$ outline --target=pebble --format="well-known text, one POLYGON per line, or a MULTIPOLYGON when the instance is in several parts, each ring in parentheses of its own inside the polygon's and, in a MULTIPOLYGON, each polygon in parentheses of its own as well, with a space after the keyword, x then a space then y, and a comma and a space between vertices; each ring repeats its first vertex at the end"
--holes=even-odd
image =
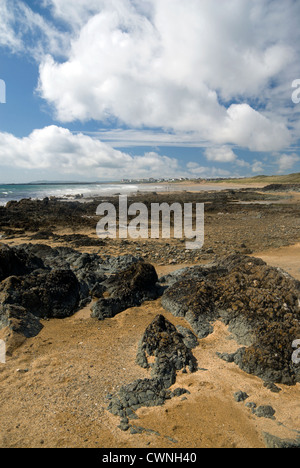
POLYGON ((28 373, 29 371, 29 369, 19 369, 19 368, 15 371, 18 373, 25 374, 23 373, 28 373))
POLYGON ((249 395, 247 393, 240 391, 239 391, 234 394, 234 398, 236 402, 242 402, 249 398, 249 395))
POLYGON ((275 419, 274 415, 275 415, 276 412, 272 406, 266 405, 265 406, 261 406, 256 409, 254 413, 257 417, 262 418, 275 419))

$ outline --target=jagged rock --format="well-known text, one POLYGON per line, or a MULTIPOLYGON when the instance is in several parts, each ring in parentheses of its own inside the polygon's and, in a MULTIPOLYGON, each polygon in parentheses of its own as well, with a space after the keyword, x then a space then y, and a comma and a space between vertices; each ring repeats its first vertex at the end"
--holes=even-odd
POLYGON ((177 317, 184 317, 189 323, 197 335, 200 339, 204 338, 214 331, 212 325, 216 318, 213 299, 213 290, 212 286, 202 279, 195 279, 189 278, 177 282, 166 291, 162 298, 162 303, 163 307, 177 317))
POLYGON ((140 262, 133 264, 128 268, 112 276, 102 283, 102 285, 110 296, 109 298, 101 298, 92 308, 92 312, 91 316, 100 320, 113 317, 117 314, 131 307, 139 306, 147 300, 152 300, 158 297, 158 292, 156 285, 158 278, 154 266, 140 262))
POLYGON ((152 265, 141 262, 133 264, 128 268, 113 276, 106 280, 104 285, 112 298, 128 298, 130 302, 134 294, 136 303, 157 297, 156 284, 158 281, 158 277, 155 269, 152 265))
POLYGON ((130 384, 122 387, 119 391, 111 400, 109 404, 108 409, 112 414, 117 415, 124 419, 128 414, 130 415, 138 409, 142 407, 146 407, 159 406, 163 405, 166 400, 171 398, 171 391, 165 388, 161 380, 159 379, 146 379, 142 380, 140 379, 130 384))
POLYGON ((154 320, 147 328, 140 342, 137 357, 137 361, 142 367, 149 368, 148 356, 155 356, 155 362, 151 374, 153 378, 158 378, 162 380, 167 388, 174 384, 176 380, 176 372, 187 367, 193 373, 197 368, 197 363, 190 349, 184 343, 182 335, 176 329, 176 327, 167 320, 162 315, 158 315, 154 320))
POLYGON ((20 277, 12 276, 3 281, 0 285, 0 300, 3 305, 19 305, 37 317, 44 318, 63 318, 72 315, 77 309, 79 302, 79 284, 74 274, 69 270, 46 271, 40 270, 36 270, 27 276, 20 277))
POLYGON ((168 280, 169 285, 162 298, 162 306, 176 316, 184 316, 200 339, 213 332, 213 325, 216 319, 222 319, 238 343, 245 346, 237 351, 234 356, 227 356, 232 360, 242 369, 261 378, 267 382, 280 383, 292 385, 300 381, 300 366, 291 362, 293 340, 300 339, 300 283, 286 273, 279 269, 270 267, 262 260, 241 255, 232 255, 205 268, 197 267, 183 270, 180 275, 175 275, 176 281, 168 280))
POLYGON ((268 405, 263 405, 265 406, 259 406, 254 412, 255 415, 260 418, 275 419, 274 416, 276 412, 272 407, 268 405))
POLYGON ((231 363, 233 363, 235 358, 235 353, 221 353, 217 352, 216 354, 218 357, 226 362, 231 363))
POLYGON ((196 348, 199 344, 199 342, 197 338, 194 333, 190 330, 186 328, 179 325, 176 327, 178 331, 183 338, 183 342, 187 348, 192 349, 196 348))
POLYGON ((117 394, 110 397, 110 401, 108 409, 112 414, 120 416, 121 420, 120 428, 123 430, 128 430, 128 422, 123 418, 136 419, 136 410, 142 407, 162 406, 166 400, 174 397, 178 397, 189 393, 186 389, 180 388, 176 388, 173 392, 169 388, 176 382, 176 372, 189 366, 191 372, 195 371, 197 366, 196 361, 191 352, 184 344, 182 335, 176 330, 175 326, 165 319, 163 315, 158 315, 146 330, 139 344, 137 355, 137 363, 145 368, 149 367, 147 356, 155 356, 155 363, 152 368, 151 379, 138 380, 129 385, 123 386, 117 394))
POLYGON ((300 447, 300 437, 294 440, 288 439, 281 439, 268 433, 263 433, 264 441, 265 439, 266 447, 269 449, 299 449, 300 447))
POLYGON ((43 327, 38 318, 29 312, 24 308, 20 306, 12 305, 0 306, 0 328, 4 328, 6 327, 13 332, 20 334, 27 338, 33 337, 37 335, 41 331, 43 327))
POLYGON ((125 428, 120 428, 123 430, 128 430, 130 426, 128 424, 129 420, 139 419, 135 412, 142 407, 152 407, 164 405, 165 401, 174 397, 178 397, 184 394, 189 394, 187 390, 180 388, 175 389, 173 392, 165 387, 161 379, 139 379, 130 384, 122 387, 111 399, 107 409, 113 414, 121 418, 121 427, 125 424, 125 428))
POLYGON ((154 267, 144 264, 142 260, 131 255, 127 255, 113 258, 107 256, 103 258, 95 254, 81 253, 69 247, 59 247, 55 248, 42 244, 24 244, 10 248, 4 245, 0 246, 0 306, 13 305, 21 307, 29 314, 43 318, 62 318, 72 315, 79 307, 83 307, 95 297, 101 299, 97 305, 96 316, 110 317, 130 306, 138 305, 145 300, 156 297, 157 293, 155 287, 157 276, 154 267), (102 297, 107 288, 111 291, 112 298, 107 300, 102 297), (112 278, 108 285, 104 287, 103 282, 112 276, 112 278))
POLYGON ((139 258, 129 255, 114 257, 107 257, 104 259, 98 255, 79 252, 69 247, 60 247, 52 248, 49 246, 41 244, 23 244, 15 248, 18 252, 22 252, 28 255, 40 258, 46 268, 50 270, 71 270, 75 275, 80 285, 80 306, 83 307, 94 298, 92 297, 101 298, 105 289, 102 284, 110 275, 115 275, 132 266, 132 265, 141 261, 139 258))
POLYGON ((129 307, 127 302, 117 298, 106 298, 108 299, 101 298, 92 306, 91 311, 91 317, 100 320, 104 320, 108 318, 113 318, 118 314, 125 310, 129 307))
POLYGON ((249 397, 246 392, 241 391, 239 391, 235 393, 234 396, 235 401, 239 403, 239 402, 243 402, 249 398, 249 397))
POLYGON ((15 349, 22 345, 27 338, 36 337, 43 327, 39 320, 39 319, 22 307, 14 305, 5 305, 7 306, 0 305, 0 323, 1 335, 5 342, 6 352, 7 356, 12 355, 15 349))
POLYGON ((27 254, 27 253, 21 250, 16 250, 5 245, 0 245, 0 281, 2 281, 6 278, 13 275, 18 276, 22 276, 28 274, 36 269, 41 268, 45 268, 42 260, 31 254, 27 254))

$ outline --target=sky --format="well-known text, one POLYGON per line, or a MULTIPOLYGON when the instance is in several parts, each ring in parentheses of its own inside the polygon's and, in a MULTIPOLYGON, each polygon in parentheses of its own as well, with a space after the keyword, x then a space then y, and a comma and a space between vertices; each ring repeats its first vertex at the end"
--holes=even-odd
POLYGON ((112 0, 0 0, 0 183, 19 183, 37 180, 65 180, 73 181, 118 180, 126 178, 169 178, 178 177, 201 178, 240 177, 300 172, 300 0, 112 0))

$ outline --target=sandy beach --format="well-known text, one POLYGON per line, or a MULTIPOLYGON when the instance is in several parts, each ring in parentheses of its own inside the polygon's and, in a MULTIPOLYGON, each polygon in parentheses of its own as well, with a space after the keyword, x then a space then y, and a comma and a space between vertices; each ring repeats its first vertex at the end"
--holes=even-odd
POLYGON ((0 448, 87 448, 96 464, 119 463, 136 468, 147 463, 201 463, 201 448, 300 449, 300 53, 300 0, 208 0, 141 0, 0 0, 0 409, 0 448))
MULTIPOLYGON (((160 314, 176 326, 191 328, 184 318, 176 317, 164 309, 159 298, 125 310, 112 318, 101 321, 91 317, 90 303, 70 317, 62 319, 40 319, 43 327, 37 336, 25 339, 20 346, 14 341, 5 364, 0 364, 1 400, 1 413, 0 448, 59 447, 128 448, 266 448, 265 433, 283 440, 296 440, 299 436, 299 383, 293 386, 278 384, 281 393, 271 392, 260 378, 242 371, 235 364, 221 360, 216 353, 234 353, 239 347, 223 322, 219 320, 215 323, 213 333, 201 340, 193 352, 199 366, 196 373, 178 373, 173 389, 182 387, 190 391, 186 396, 169 399, 163 406, 137 409, 138 419, 131 422, 133 427, 145 429, 140 433, 124 432, 118 428, 119 418, 107 411, 108 402, 107 397, 137 379, 149 378, 149 372, 135 363, 138 344, 147 326, 160 314), (247 401, 259 406, 271 406, 276 411, 274 419, 260 418, 243 402, 237 402, 233 396, 240 390, 248 395, 247 401)), ((208 202, 206 216, 206 242, 202 252, 186 253, 177 238, 169 241, 106 241, 103 245, 74 247, 71 238, 64 240, 64 236, 80 235, 96 239, 93 223, 71 227, 54 225, 51 218, 49 222, 58 238, 33 239, 32 228, 23 228, 20 219, 14 232, 4 228, 2 242, 11 247, 25 243, 44 244, 54 247, 65 245, 83 252, 114 256, 127 254, 138 255, 154 266, 159 277, 184 267, 208 263, 220 256, 235 252, 263 259, 268 265, 281 268, 300 281, 300 275, 299 213, 299 194, 275 194, 280 198, 279 203, 260 205, 252 203, 241 206, 228 200, 222 204, 219 199, 208 202)), ((1 329, 0 338, 7 339, 7 329, 1 329)), ((10 216, 14 223, 19 219, 15 211, 10 216)), ((49 228, 38 226, 35 234, 49 228)))

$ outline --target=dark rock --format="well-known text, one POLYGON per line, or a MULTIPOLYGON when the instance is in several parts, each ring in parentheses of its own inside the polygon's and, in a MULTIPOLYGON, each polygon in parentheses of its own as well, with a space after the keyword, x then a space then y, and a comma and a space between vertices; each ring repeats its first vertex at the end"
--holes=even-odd
POLYGON ((234 394, 234 398, 236 402, 242 402, 248 399, 249 398, 249 394, 248 396, 247 393, 240 391, 239 391, 234 394))
POLYGON ((133 264, 128 268, 118 273, 113 275, 102 283, 102 286, 110 296, 109 298, 102 298, 92 307, 92 317, 102 320, 113 317, 117 314, 131 307, 139 306, 147 300, 152 300, 158 298, 158 292, 156 286, 158 279, 154 266, 140 262, 133 264))
POLYGON ((254 413, 257 417, 262 418, 275 419, 274 416, 276 412, 271 406, 267 405, 263 406, 261 406, 256 409, 254 413))
POLYGON ((294 439, 296 440, 285 439, 281 439, 268 433, 263 433, 264 441, 265 439, 266 447, 269 449, 299 449, 300 447, 300 438, 294 439))
POLYGON ((0 282, 7 278, 11 276, 21 276, 26 275, 33 271, 37 269, 44 268, 42 260, 33 255, 29 254, 22 250, 18 250, 4 245, 0 245, 0 282))
POLYGON ((138 426, 132 426, 130 429, 130 433, 133 435, 137 434, 141 434, 145 432, 145 428, 138 426))
POLYGON ((119 426, 117 427, 124 432, 127 432, 130 428, 131 427, 128 423, 128 418, 123 418, 121 421, 119 426))
POLYGON ((41 244, 24 244, 16 248, 17 251, 24 252, 28 255, 37 257, 44 263, 39 265, 39 267, 43 266, 49 270, 72 270, 76 277, 80 285, 80 303, 82 307, 91 301, 92 297, 101 298, 106 289, 102 284, 109 276, 116 275, 141 261, 138 258, 128 255, 117 257, 107 257, 105 260, 98 255, 94 254, 81 253, 69 247, 60 247, 54 248, 41 244))
POLYGON ((104 240, 99 239, 91 238, 89 236, 81 234, 72 234, 68 235, 64 235, 60 236, 56 235, 55 238, 56 241, 67 243, 77 248, 80 247, 86 247, 90 246, 95 247, 99 247, 105 245, 105 244, 104 240))
POLYGON ((27 338, 36 337, 43 327, 38 318, 29 312, 24 308, 19 306, 13 305, 7 305, 5 306, 0 306, 0 328, 8 327, 11 331, 19 334, 27 338))
POLYGON ((107 275, 111 276, 126 270, 133 266, 134 264, 141 263, 144 261, 142 258, 127 254, 122 256, 114 257, 109 256, 104 260, 101 261, 101 270, 107 275))
POLYGON ((216 318, 214 310, 212 287, 203 280, 196 280, 192 281, 188 280, 183 280, 176 283, 165 292, 162 298, 162 304, 165 309, 169 311, 175 316, 184 317, 192 327, 195 332, 200 339, 204 338, 213 332, 212 322, 214 322, 216 318))
POLYGON ((175 397, 179 397, 183 395, 189 394, 191 393, 187 390, 183 388, 176 388, 172 393, 172 398, 173 396, 175 397))
POLYGON ((44 318, 63 318, 72 315, 77 309, 79 302, 79 284, 74 274, 69 270, 45 271, 41 270, 38 270, 26 276, 20 277, 9 277, 0 284, 0 300, 3 305, 19 305, 37 317, 44 318))
POLYGON ((197 363, 190 349, 184 343, 182 335, 177 331, 176 327, 167 320, 162 315, 158 315, 154 320, 147 328, 141 340, 137 355, 137 361, 142 367, 149 368, 148 356, 155 356, 155 362, 152 368, 152 377, 162 379, 166 388, 174 384, 176 380, 176 372, 180 370, 188 368, 192 372, 196 371, 197 367, 197 363))
POLYGON ((159 379, 145 379, 143 380, 138 380, 128 385, 121 387, 120 391, 115 395, 114 395, 109 404, 108 409, 112 414, 120 416, 122 418, 127 417, 127 411, 130 413, 144 406, 149 407, 162 405, 170 396, 171 392, 165 389, 161 380, 159 379))
POLYGON ((177 329, 181 336, 182 335, 184 343, 187 348, 192 349, 196 348, 199 344, 199 342, 197 338, 194 334, 193 332, 192 332, 188 329, 179 325, 177 328, 177 329))
POLYGON ((273 393, 279 393, 283 390, 277 386, 273 383, 267 383, 267 381, 264 385, 264 387, 268 389, 273 393))
POLYGON ((300 283, 286 273, 276 268, 269 267, 263 260, 240 255, 232 255, 204 268, 196 267, 182 270, 180 274, 174 275, 173 280, 167 279, 166 283, 167 287, 162 298, 162 306, 174 315, 185 317, 199 338, 203 338, 213 331, 213 325, 216 319, 222 319, 238 343, 244 345, 234 356, 223 355, 223 359, 233 360, 244 371, 257 376, 269 383, 279 383, 292 385, 300 381, 300 366, 292 362, 292 344, 295 339, 300 339, 300 283))
POLYGON ((272 184, 265 186, 262 190, 262 192, 300 192, 300 184, 294 183, 296 184, 272 184))
POLYGON ((48 240, 49 238, 54 236, 53 232, 48 230, 41 230, 32 236, 31 237, 32 240, 48 240))
POLYGON ((221 353, 217 352, 216 354, 218 357, 226 362, 231 363, 233 363, 235 359, 235 353, 232 354, 228 353, 221 353))
POLYGON ((251 409, 252 413, 254 414, 257 407, 256 403, 254 402, 248 402, 245 404, 245 408, 246 407, 250 409, 251 409))
POLYGON ((123 418, 136 419, 135 411, 142 407, 162 406, 168 399, 181 396, 190 392, 182 388, 177 388, 172 392, 169 388, 176 380, 176 371, 189 366, 191 371, 196 370, 196 362, 189 348, 187 348, 183 342, 182 336, 177 331, 175 326, 169 322, 162 316, 157 316, 147 329, 139 345, 137 356, 137 361, 142 367, 149 368, 147 356, 155 356, 155 363, 152 369, 152 379, 138 380, 129 385, 123 386, 117 394, 111 397, 108 409, 112 414, 117 415, 123 418))
POLYGON ((118 273, 118 274, 112 276, 103 283, 112 298, 123 298, 132 301, 132 296, 135 296, 134 300, 136 303, 140 303, 148 299, 153 299, 157 297, 156 286, 158 279, 155 269, 152 265, 140 262, 139 262, 132 265, 127 269, 118 273))
POLYGON ((107 299, 101 298, 95 303, 91 309, 91 317, 100 320, 104 320, 108 318, 112 318, 128 308, 127 303, 120 299, 109 298, 107 299))

